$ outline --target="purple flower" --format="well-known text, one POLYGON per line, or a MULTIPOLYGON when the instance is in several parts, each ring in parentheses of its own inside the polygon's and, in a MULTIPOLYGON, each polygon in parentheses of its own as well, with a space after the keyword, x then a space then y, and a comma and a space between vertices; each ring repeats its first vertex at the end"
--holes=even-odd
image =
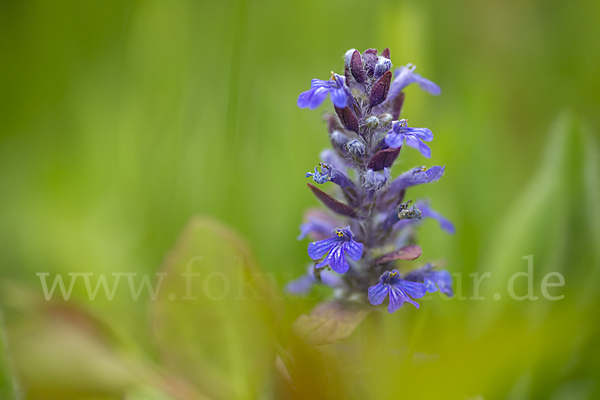
POLYGON ((342 171, 340 172, 345 172, 347 167, 344 161, 338 154, 338 153, 330 149, 324 149, 320 154, 320 158, 322 161, 324 163, 332 165, 336 169, 342 171))
POLYGON ((428 169, 424 166, 416 167, 400 175, 395 179, 394 179, 390 185, 390 189, 399 192, 411 186, 432 182, 440 179, 444 173, 445 169, 445 166, 434 166, 428 169))
POLYGON ((334 288, 341 286, 343 281, 340 276, 328 270, 324 270, 320 272, 320 282, 315 276, 312 263, 308 268, 307 273, 292 281, 286 284, 284 288, 284 291, 291 294, 299 296, 306 295, 312 288, 316 284, 321 283, 334 288))
POLYGON ((307 210, 304 215, 304 220, 305 222, 300 225, 301 234, 296 239, 301 240, 308 236, 313 240, 321 240, 329 238, 332 231, 335 227, 340 225, 339 220, 321 209, 315 208, 307 210))
POLYGON ((400 94, 405 87, 412 83, 417 83, 421 89, 433 95, 439 95, 441 91, 440 87, 434 83, 426 79, 414 72, 417 67, 411 64, 406 65, 396 69, 394 72, 395 77, 390 86, 386 103, 390 102, 400 94))
POLYGON ((406 119, 397 120, 392 122, 392 127, 385 138, 385 143, 391 148, 400 148, 404 142, 411 147, 419 150, 424 157, 430 158, 431 154, 431 151, 429 147, 420 141, 432 142, 433 138, 433 134, 428 128, 414 128, 408 127, 406 119))
POLYGON ((389 301, 388 312, 393 313, 401 307, 405 301, 410 303, 419 309, 419 304, 410 298, 422 298, 426 293, 426 288, 424 284, 416 282, 407 281, 400 278, 398 270, 394 269, 383 273, 378 284, 369 288, 368 293, 369 300, 372 305, 378 305, 382 303, 389 294, 389 301))
POLYGON ((322 184, 327 182, 330 181, 330 177, 328 174, 319 172, 317 166, 315 166, 314 169, 314 173, 308 172, 306 173, 305 177, 311 177, 312 175, 313 180, 317 183, 322 184))
POLYGON ((348 103, 348 98, 349 90, 345 84, 345 77, 332 73, 332 80, 325 80, 313 79, 311 82, 311 89, 300 94, 297 103, 298 107, 314 109, 321 105, 329 93, 332 101, 337 108, 345 108, 348 103))
POLYGON ((452 278, 451 274, 448 271, 444 270, 433 271, 433 265, 429 263, 424 266, 416 270, 412 271, 405 276, 405 279, 409 281, 423 283, 425 286, 428 293, 438 292, 438 289, 448 297, 453 297, 452 278))
POLYGON ((324 163, 320 163, 321 169, 320 173, 315 165, 314 173, 308 172, 306 173, 305 177, 312 177, 315 182, 321 184, 331 181, 337 184, 344 189, 349 188, 354 188, 354 185, 350 179, 342 172, 333 167, 332 165, 324 163))
POLYGON ((316 218, 312 218, 305 222, 300 225, 300 233, 296 240, 302 240, 308 235, 320 235, 325 233, 325 232, 329 233, 331 231, 330 226, 327 222, 320 220, 316 218))
POLYGON ((434 166, 428 169, 424 166, 420 167, 416 167, 402 174, 391 182, 387 191, 385 194, 384 201, 391 201, 403 191, 409 187, 420 184, 429 183, 440 179, 444 175, 445 166, 434 166))
POLYGON ((343 229, 335 229, 333 237, 323 240, 312 242, 308 245, 308 253, 311 259, 318 260, 327 253, 329 254, 319 263, 315 265, 315 268, 321 268, 328 265, 336 272, 342 274, 348 271, 349 265, 345 257, 346 253, 353 260, 357 261, 362 257, 363 249, 363 244, 354 241, 352 232, 349 226, 343 229))
POLYGON ((417 207, 421 210, 422 216, 424 218, 431 218, 436 220, 439 222, 441 229, 445 231, 450 234, 455 234, 455 228, 451 221, 444 217, 439 213, 431 208, 428 202, 424 201, 420 201, 416 203, 417 207))

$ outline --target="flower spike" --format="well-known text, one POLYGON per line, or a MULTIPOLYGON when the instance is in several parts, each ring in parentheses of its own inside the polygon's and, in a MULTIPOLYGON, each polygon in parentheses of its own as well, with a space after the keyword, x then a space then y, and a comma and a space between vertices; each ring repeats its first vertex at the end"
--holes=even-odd
POLYGON ((430 263, 420 268, 411 268, 410 264, 423 255, 415 232, 424 219, 435 219, 446 232, 455 233, 454 225, 422 200, 410 204, 405 199, 406 193, 414 186, 438 181, 445 173, 445 166, 417 166, 394 178, 392 173, 394 164, 406 147, 416 148, 425 158, 431 158, 431 148, 427 145, 435 139, 431 131, 424 127, 408 127, 407 118, 400 118, 405 98, 403 90, 411 83, 416 83, 424 90, 434 95, 440 94, 440 87, 416 73, 414 65, 408 64, 394 70, 388 47, 380 53, 373 48, 361 52, 353 48, 344 53, 344 75, 333 73, 329 81, 313 79, 309 90, 300 94, 297 104, 302 108, 316 109, 330 96, 333 105, 332 110, 325 115, 331 148, 320 152, 320 163, 304 175, 315 182, 307 184, 313 194, 336 216, 313 210, 305 215, 304 221, 300 226, 300 240, 308 236, 312 240, 307 247, 308 256, 315 262, 306 273, 286 286, 286 293, 301 295, 306 293, 317 283, 335 289, 336 304, 352 303, 360 309, 379 305, 389 298, 388 313, 396 312, 406 301, 419 309, 417 300, 427 293, 437 291, 452 297, 452 275, 447 271, 434 269, 430 263), (395 267, 398 262, 408 271, 401 275, 395 267))

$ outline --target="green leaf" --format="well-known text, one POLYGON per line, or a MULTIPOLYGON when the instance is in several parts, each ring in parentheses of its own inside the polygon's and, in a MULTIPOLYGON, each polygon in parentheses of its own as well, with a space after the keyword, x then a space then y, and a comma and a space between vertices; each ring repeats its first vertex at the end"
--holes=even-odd
POLYGON ((319 304, 309 315, 301 315, 295 322, 293 326, 294 334, 302 340, 307 345, 318 345, 329 344, 349 337, 370 311, 353 304, 334 301, 319 304))
POLYGON ((12 324, 9 333, 11 340, 11 353, 19 378, 29 397, 37 399, 39 394, 45 398, 78 398, 88 396, 118 396, 139 382, 139 377, 122 357, 118 353, 103 327, 89 314, 83 310, 69 304, 49 303, 43 310, 43 314, 30 313, 27 320, 17 324, 12 324))
POLYGON ((173 249, 166 258, 162 271, 167 274, 164 279, 162 289, 152 307, 156 339, 162 359, 172 371, 194 383, 204 392, 216 399, 242 399, 255 397, 255 393, 274 361, 274 330, 275 320, 272 306, 277 302, 276 296, 267 290, 263 275, 258 272, 248 247, 240 236, 231 229, 217 221, 202 217, 195 217, 187 225, 173 249))

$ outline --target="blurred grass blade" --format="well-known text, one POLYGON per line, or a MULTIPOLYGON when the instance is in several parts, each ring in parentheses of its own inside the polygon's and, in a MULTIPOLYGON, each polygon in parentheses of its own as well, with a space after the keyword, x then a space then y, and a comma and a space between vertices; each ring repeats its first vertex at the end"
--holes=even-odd
POLYGON ((600 239, 600 153, 597 142, 592 134, 582 127, 583 145, 583 163, 584 205, 584 213, 591 239, 589 242, 591 254, 594 259, 591 265, 596 267, 591 271, 591 275, 587 280, 586 286, 580 296, 583 302, 589 302, 590 297, 598 296, 597 284, 600 273, 600 239))
MULTIPOLYGON (((573 176, 573 165, 569 161, 577 157, 572 139, 573 125, 568 115, 563 115, 552 125, 553 129, 547 140, 543 158, 533 178, 502 219, 502 223, 497 232, 495 240, 480 266, 480 272, 491 272, 491 279, 485 284, 489 295, 498 293, 507 298, 507 284, 514 273, 527 271, 527 261, 522 258, 532 254, 535 269, 534 278, 538 278, 547 269, 559 270, 566 236, 565 228, 568 206, 568 177, 573 176)), ((490 323, 496 319, 508 302, 488 301, 477 303, 471 318, 470 324, 472 334, 477 337, 490 327, 490 323)), ((520 286, 526 279, 516 280, 515 293, 526 293, 527 289, 520 286)), ((526 305, 515 301, 521 307, 526 305)))

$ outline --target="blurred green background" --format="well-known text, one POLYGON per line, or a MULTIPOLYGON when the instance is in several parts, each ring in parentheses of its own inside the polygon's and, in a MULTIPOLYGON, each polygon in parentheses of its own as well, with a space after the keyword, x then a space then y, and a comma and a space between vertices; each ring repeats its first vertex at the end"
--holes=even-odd
MULTIPOLYGON (((443 259, 451 272, 462 273, 463 296, 473 296, 471 273, 493 273, 479 288, 486 300, 445 301, 435 296, 418 310, 404 308, 393 315, 381 315, 380 331, 361 333, 371 338, 362 348, 392 345, 439 357, 432 362, 382 360, 385 369, 367 369, 363 381, 374 398, 600 399, 599 299, 597 281, 600 277, 600 187, 598 137, 600 126, 600 2, 590 0, 568 1, 312 1, 22 1, 0 1, 0 265, 7 329, 11 331, 13 303, 24 304, 18 293, 42 294, 36 273, 115 272, 155 273, 191 215, 210 214, 240 231, 254 250, 260 269, 276 277, 279 286, 304 272, 307 243, 295 241, 304 208, 318 204, 306 187, 304 173, 315 167, 320 150, 329 144, 321 113, 297 109, 296 98, 314 78, 327 79, 330 70, 342 71, 345 50, 390 47, 394 66, 415 63, 420 74, 441 85, 442 95, 436 98, 409 86, 403 116, 414 126, 427 126, 435 134, 429 165, 447 165, 441 182, 413 189, 409 197, 428 196, 436 209, 456 223, 457 235, 448 237, 432 222, 423 225, 420 236, 424 261, 443 259), (511 274, 527 269, 526 255, 534 255, 534 291, 539 301, 509 300, 505 286, 511 274), (540 281, 549 271, 561 271, 567 284, 549 291, 566 297, 554 302, 541 298, 540 281)), ((72 299, 121 331, 121 347, 161 364, 149 330, 148 301, 131 301, 126 289, 111 302, 101 295, 91 303, 83 287, 75 286, 72 299)), ((10 398, 12 369, 20 362, 10 349, 18 334, 8 334, 2 398, 10 398)), ((314 299, 285 301, 284 325, 316 304, 314 299)), ((35 395, 27 391, 39 381, 17 371, 20 392, 32 398, 45 398, 43 386, 35 395)), ((417 151, 404 151, 395 174, 424 163, 417 151)), ((525 293, 524 278, 516 290, 525 293)))

